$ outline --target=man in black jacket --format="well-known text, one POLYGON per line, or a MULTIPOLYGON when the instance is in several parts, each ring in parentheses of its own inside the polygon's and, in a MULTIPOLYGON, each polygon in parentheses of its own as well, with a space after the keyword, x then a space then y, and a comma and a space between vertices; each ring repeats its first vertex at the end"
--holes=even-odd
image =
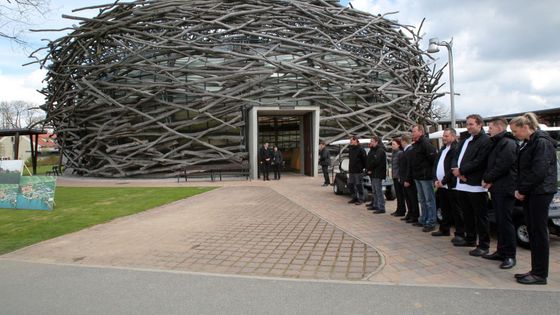
POLYGON ((410 134, 406 133, 401 136, 401 143, 403 148, 403 152, 400 156, 399 163, 399 178, 404 188, 406 205, 408 210, 404 218, 402 218, 406 223, 417 224, 421 224, 418 222, 419 214, 419 209, 416 185, 411 176, 410 167, 410 162, 412 150, 412 140, 410 134))
POLYGON ((483 131, 483 121, 480 115, 474 114, 467 116, 467 130, 470 136, 460 142, 452 166, 453 175, 459 178, 456 187, 459 198, 459 204, 462 210, 464 217, 466 236, 465 240, 458 240, 453 242, 455 246, 477 246, 468 253, 473 256, 480 256, 488 253, 490 243, 489 230, 488 211, 487 207, 488 197, 487 189, 482 186, 483 175, 486 168, 488 155, 492 147, 489 136, 483 131))
POLYGON ((382 180, 386 178, 387 168, 387 161, 385 149, 378 136, 372 136, 369 145, 370 149, 367 156, 367 171, 369 176, 370 176, 372 188, 372 195, 373 195, 371 204, 368 206, 368 210, 374 210, 374 214, 385 213, 385 201, 382 190, 382 180))
POLYGON ((328 167, 330 166, 331 162, 330 154, 326 146, 325 142, 322 139, 319 144, 320 145, 319 152, 319 165, 321 166, 323 175, 324 177, 324 182, 322 186, 329 186, 330 184, 330 179, 328 173, 328 167))
POLYGON ((486 170, 483 177, 483 187, 489 189, 496 218, 497 232, 497 249, 494 253, 481 255, 483 258, 502 261, 500 269, 509 269, 516 265, 516 238, 514 225, 512 215, 515 202, 514 192, 517 173, 516 167, 517 159, 517 144, 513 136, 508 132, 506 132, 507 122, 504 118, 497 118, 489 123, 489 131, 491 138, 493 148, 489 155, 486 170))
POLYGON ((434 231, 437 221, 435 194, 433 188, 434 177, 433 174, 433 166, 436 156, 436 151, 434 146, 432 145, 424 134, 424 127, 421 125, 415 125, 412 129, 412 136, 414 141, 411 157, 410 171, 415 182, 422 211, 419 222, 423 227, 423 232, 429 232, 434 231))
POLYGON ((349 151, 349 159, 348 182, 348 187, 353 198, 347 203, 354 203, 357 205, 361 205, 365 200, 363 184, 363 173, 366 166, 366 161, 367 159, 365 150, 360 146, 359 142, 357 137, 352 136, 350 140, 349 151))
POLYGON ((464 229, 462 220, 462 216, 458 210, 456 194, 454 190, 456 184, 456 180, 451 171, 451 165, 457 149, 456 132, 454 128, 448 128, 444 130, 442 140, 444 145, 440 150, 434 166, 434 177, 436 178, 434 185, 436 188, 442 214, 442 221, 437 232, 432 232, 431 236, 449 236, 452 223, 456 221, 455 236, 464 238, 464 229))
POLYGON ((269 168, 271 164, 272 154, 268 147, 269 145, 268 143, 264 143, 262 147, 260 148, 259 153, 259 159, 261 166, 263 174, 263 181, 265 181, 269 180, 269 168))

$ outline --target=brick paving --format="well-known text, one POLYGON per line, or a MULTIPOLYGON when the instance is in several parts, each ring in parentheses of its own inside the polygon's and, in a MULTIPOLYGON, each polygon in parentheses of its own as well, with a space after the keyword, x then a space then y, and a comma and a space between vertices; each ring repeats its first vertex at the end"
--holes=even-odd
MULTIPOLYGON (((454 247, 450 242, 451 237, 434 237, 387 214, 374 215, 363 207, 347 204, 348 197, 334 195, 331 187, 321 187, 322 179, 292 175, 283 177, 281 181, 238 181, 177 183, 174 179, 160 180, 97 180, 59 177, 58 185, 89 186, 127 185, 132 186, 223 186, 223 188, 145 212, 35 245, 2 257, 8 259, 98 265, 196 271, 265 276, 322 279, 360 280, 375 283, 461 287, 506 288, 537 290, 560 290, 560 238, 551 235, 550 277, 548 286, 527 287, 517 284, 513 279, 513 274, 530 270, 530 251, 518 247, 518 265, 510 270, 498 269, 499 262, 468 256, 469 247, 454 247)), ((394 202, 387 202, 388 212, 396 207, 394 202)), ((494 238, 491 245, 493 250, 496 244, 494 238)))
POLYGON ((120 266, 206 272, 299 278, 354 280, 365 279, 382 265, 382 259, 376 250, 308 211, 268 187, 226 187, 198 196, 137 215, 124 218, 39 244, 5 256, 9 259, 35 259, 46 262, 120 266))

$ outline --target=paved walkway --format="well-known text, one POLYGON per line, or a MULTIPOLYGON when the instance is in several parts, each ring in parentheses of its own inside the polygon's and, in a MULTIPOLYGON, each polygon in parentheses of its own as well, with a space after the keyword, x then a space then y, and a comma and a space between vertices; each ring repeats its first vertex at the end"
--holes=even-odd
MULTIPOLYGON (((363 207, 347 204, 348 198, 334 195, 330 187, 321 187, 321 178, 286 176, 280 181, 240 181, 177 183, 174 179, 160 180, 97 180, 78 178, 59 178, 58 185, 85 186, 222 186, 222 188, 197 196, 51 240, 2 256, 3 259, 42 262, 191 271, 298 278, 354 280, 394 284, 496 288, 517 288, 536 290, 560 290, 560 242, 557 237, 552 237, 549 285, 537 287, 520 286, 513 281, 513 273, 529 271, 529 250, 519 249, 517 266, 511 270, 500 270, 497 263, 467 255, 469 248, 458 248, 451 245, 449 237, 436 238, 387 214, 374 215, 363 207)), ((387 209, 394 209, 394 202, 388 202, 387 209)))

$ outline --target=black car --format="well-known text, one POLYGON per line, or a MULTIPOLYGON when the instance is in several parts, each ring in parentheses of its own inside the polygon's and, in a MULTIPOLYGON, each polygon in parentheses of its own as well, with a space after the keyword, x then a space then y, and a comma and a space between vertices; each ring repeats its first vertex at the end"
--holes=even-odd
MULTIPOLYGON (((336 155, 338 158, 338 162, 333 169, 334 176, 333 185, 333 190, 336 195, 349 194, 350 192, 347 185, 348 179, 348 173, 349 159, 346 150, 350 140, 341 140, 331 143, 330 145, 338 146, 338 151, 336 155)), ((388 200, 394 200, 396 196, 391 175, 382 181, 385 198, 388 200)), ((364 173, 362 185, 363 184, 365 191, 372 192, 372 187, 370 177, 365 173, 364 173)), ((359 142, 364 146, 366 146, 370 139, 361 139, 359 142)), ((364 147, 367 153, 369 151, 369 147, 364 147)), ((390 152, 388 155, 388 160, 390 160, 390 152)))

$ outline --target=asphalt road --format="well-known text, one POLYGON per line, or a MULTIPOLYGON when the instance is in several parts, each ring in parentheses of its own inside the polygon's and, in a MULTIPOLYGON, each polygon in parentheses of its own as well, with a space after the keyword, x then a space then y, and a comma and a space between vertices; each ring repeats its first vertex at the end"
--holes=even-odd
POLYGON ((159 271, 53 265, 0 260, 0 314, 478 314, 557 314, 560 307, 560 291, 546 291, 546 287, 539 287, 540 291, 528 290, 476 289, 462 288, 383 285, 343 282, 284 280, 159 271))

